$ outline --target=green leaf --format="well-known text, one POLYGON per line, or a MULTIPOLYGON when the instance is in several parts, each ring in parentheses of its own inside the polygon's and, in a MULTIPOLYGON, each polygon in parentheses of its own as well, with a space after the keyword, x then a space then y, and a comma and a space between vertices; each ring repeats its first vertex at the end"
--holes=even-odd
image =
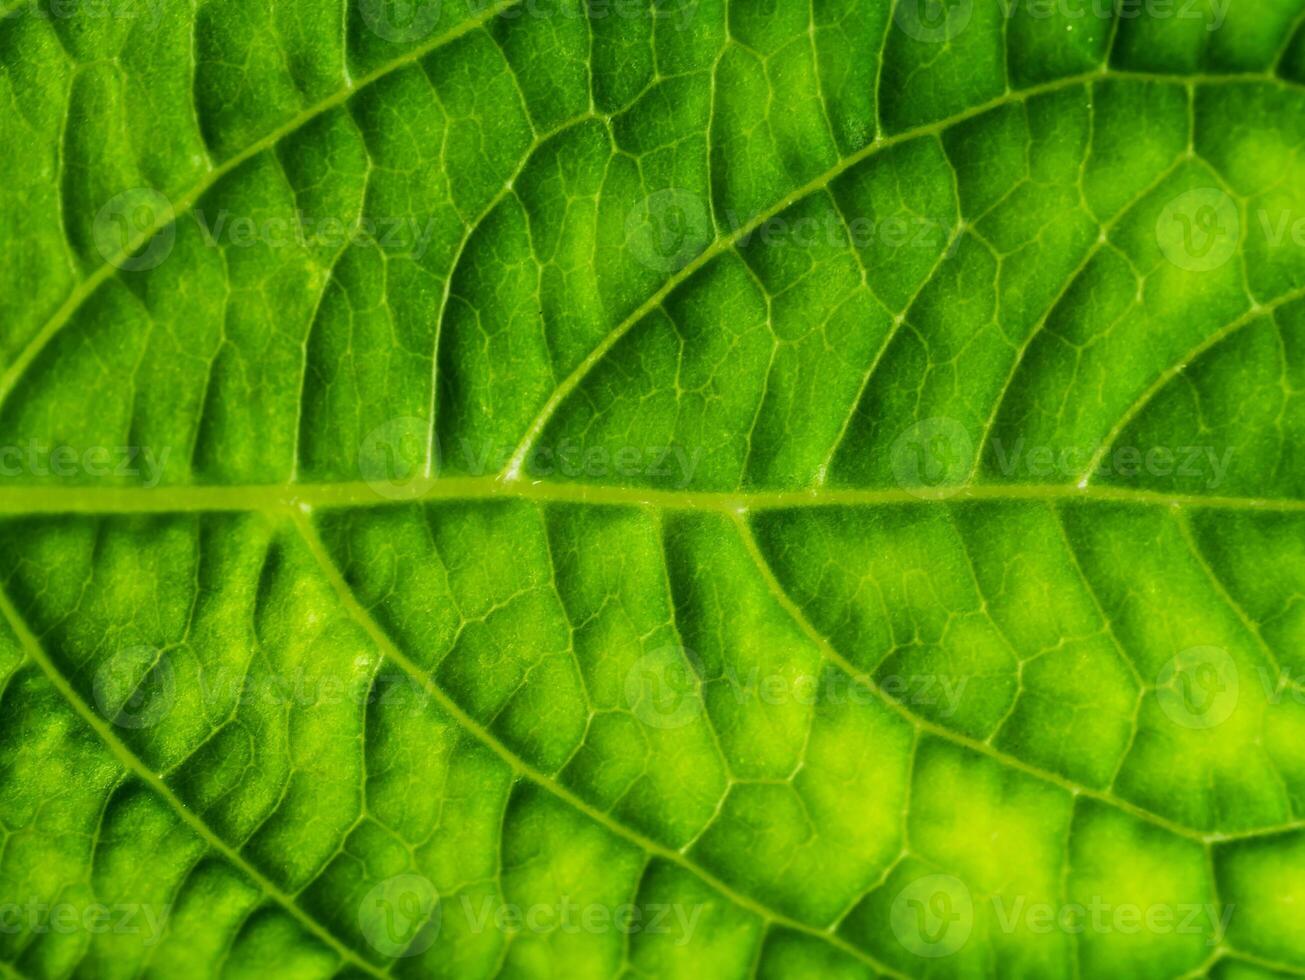
POLYGON ((1269 977, 1305 974, 1305 462, 1305 5, 1299 0, 948 0, 592 0, 304 0, 0 0, 0 974, 16 977, 380 976, 517 977, 1269 977))

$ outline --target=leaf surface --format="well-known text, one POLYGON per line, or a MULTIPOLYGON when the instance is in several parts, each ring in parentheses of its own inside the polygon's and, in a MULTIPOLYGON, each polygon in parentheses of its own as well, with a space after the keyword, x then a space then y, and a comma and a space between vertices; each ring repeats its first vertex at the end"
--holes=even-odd
POLYGON ((795 977, 1264 977, 1305 973, 1297 907, 1305 898, 1305 458, 1305 37, 1299 0, 1148 6, 851 0, 656 3, 109 0, 75 5, 9 0, 0 24, 0 967, 16 977, 106 976, 795 977))

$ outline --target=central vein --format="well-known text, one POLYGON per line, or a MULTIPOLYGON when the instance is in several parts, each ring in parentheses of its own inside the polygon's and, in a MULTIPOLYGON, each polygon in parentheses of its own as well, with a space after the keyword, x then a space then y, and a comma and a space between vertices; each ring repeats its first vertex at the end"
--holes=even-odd
POLYGON ((433 479, 422 477, 411 480, 280 485, 135 487, 0 486, 0 514, 230 512, 265 512, 385 506, 414 502, 516 500, 544 503, 637 507, 733 514, 755 511, 825 507, 865 507, 977 502, 1074 502, 1278 512, 1305 512, 1305 500, 1186 495, 1102 485, 978 484, 956 487, 821 488, 810 490, 746 490, 721 492, 532 481, 526 478, 481 477, 433 479))

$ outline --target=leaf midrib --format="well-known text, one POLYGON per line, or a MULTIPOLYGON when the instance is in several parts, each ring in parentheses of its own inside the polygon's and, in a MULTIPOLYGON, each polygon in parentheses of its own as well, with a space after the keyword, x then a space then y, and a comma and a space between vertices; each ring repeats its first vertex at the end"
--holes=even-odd
MULTIPOLYGON (((731 514, 746 529, 738 515, 757 510, 841 506, 882 506, 975 501, 1074 501, 1196 508, 1284 511, 1305 511, 1305 500, 1201 497, 1097 486, 1049 485, 979 485, 931 491, 839 489, 721 493, 645 490, 488 477, 421 481, 413 499, 422 501, 504 499, 611 506, 641 506, 731 514)), ((295 514, 306 541, 322 562, 329 562, 302 512, 316 508, 390 505, 364 482, 275 486, 139 488, 112 489, 28 487, 0 488, 0 513, 87 513, 212 511, 288 511, 295 514)), ((520 464, 556 409, 578 383, 624 334, 695 272, 734 246, 743 235, 803 198, 826 187, 838 175, 887 147, 939 131, 1008 103, 1103 78, 1138 76, 1104 69, 1015 92, 942 121, 876 141, 844 159, 812 183, 791 193, 730 237, 719 239, 611 332, 555 393, 513 457, 520 464)), ((176 216, 183 215, 223 177, 369 85, 478 27, 519 0, 497 3, 429 44, 385 66, 309 109, 217 167, 177 203, 176 216)), ((342 945, 196 817, 133 755, 123 762, 163 795, 181 817, 347 961, 375 975, 385 975, 342 945)), ((57 312, 0 378, 1 405, 39 354, 117 268, 106 262, 78 284, 57 312)), ((116 755, 130 754, 49 661, 2 591, 0 609, 20 636, 30 655, 70 703, 96 729, 116 755)), ((730 898, 774 923, 799 929, 831 942, 879 970, 898 975, 840 937, 785 918, 689 863, 691 870, 730 898)), ((677 853, 619 824, 546 777, 549 789, 569 794, 564 799, 652 852, 674 860, 677 853)), ((1266 81, 1287 84, 1276 76, 1239 75, 1233 76, 1140 76, 1172 84, 1266 81)), ((873 683, 839 656, 822 636, 813 634, 826 656, 863 684, 873 683)), ((925 732, 937 728, 886 696, 884 702, 925 732)), ((365 627, 376 626, 346 587, 346 600, 365 627)), ((1053 775, 1012 760, 1040 779, 1057 781, 1053 775)), ((513 771, 530 779, 537 778, 518 758, 513 771)), ((768 570, 753 541, 750 548, 764 576, 768 570)), ((934 733, 966 745, 955 732, 940 728, 934 733)), ((795 605, 789 612, 805 629, 810 626, 795 605)), ((770 576, 769 582, 783 605, 782 587, 770 576)), ((386 655, 404 657, 387 639, 386 655)), ((490 748, 501 748, 492 736, 482 736, 490 748)), ((162 228, 143 234, 139 246, 162 228)), ((453 705, 465 725, 465 713, 453 705)), ((1076 793, 1083 789, 1064 781, 1076 793)))
POLYGON ((389 507, 417 503, 515 501, 554 504, 652 508, 665 511, 735 514, 761 511, 979 503, 1073 503, 1276 513, 1305 513, 1305 499, 1240 497, 1171 493, 1106 485, 994 483, 934 488, 815 488, 807 490, 744 490, 729 492, 657 489, 489 476, 485 477, 418 479, 406 485, 400 495, 384 496, 368 482, 243 485, 192 485, 165 487, 0 486, 0 516, 67 514, 110 515, 140 513, 286 513, 324 509, 389 507))
MULTIPOLYGON (((466 731, 501 757, 517 777, 529 779, 620 837, 653 854, 687 869, 732 901, 774 925, 784 926, 814 936, 892 976, 900 975, 836 933, 836 925, 825 930, 791 918, 729 885, 685 854, 653 840, 615 820, 515 754, 469 715, 398 647, 359 603, 317 536, 304 507, 285 502, 297 531, 333 586, 349 615, 365 629, 384 654, 423 685, 466 731)), ((796 624, 819 648, 824 658, 874 694, 883 704, 920 732, 960 745, 1032 777, 1057 786, 1077 797, 1086 796, 1207 847, 1225 840, 1269 835, 1300 827, 1300 823, 1251 830, 1235 835, 1205 833, 1173 822, 1108 793, 1084 787, 1060 775, 1029 764, 991 746, 931 722, 882 692, 870 677, 846 660, 812 624, 779 583, 756 544, 744 516, 747 509, 723 505, 716 508, 729 514, 770 593, 796 624)), ((351 950, 217 835, 108 729, 55 666, 1 589, 0 609, 32 659, 79 716, 87 721, 123 765, 152 787, 202 839, 247 874, 267 894, 345 960, 377 976, 386 976, 351 950)), ((902 491, 869 492, 881 497, 891 492, 899 503, 921 503, 917 497, 902 491)), ((823 491, 818 497, 838 496, 840 491, 823 491)), ((967 499, 974 499, 976 488, 969 488, 967 499)), ((1305 502, 1289 502, 1304 510, 1305 502)), ((1068 489, 1040 487, 1041 491, 1068 489)), ((1100 488, 1090 496, 1100 498, 1100 488)))

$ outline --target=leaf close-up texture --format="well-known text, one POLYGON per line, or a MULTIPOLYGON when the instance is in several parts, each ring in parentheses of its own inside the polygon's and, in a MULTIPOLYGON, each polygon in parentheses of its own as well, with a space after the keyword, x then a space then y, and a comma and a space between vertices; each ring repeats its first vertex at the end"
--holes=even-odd
POLYGON ((870 978, 1269 978, 1305 975, 1305 0, 0 0, 0 978, 870 978))

